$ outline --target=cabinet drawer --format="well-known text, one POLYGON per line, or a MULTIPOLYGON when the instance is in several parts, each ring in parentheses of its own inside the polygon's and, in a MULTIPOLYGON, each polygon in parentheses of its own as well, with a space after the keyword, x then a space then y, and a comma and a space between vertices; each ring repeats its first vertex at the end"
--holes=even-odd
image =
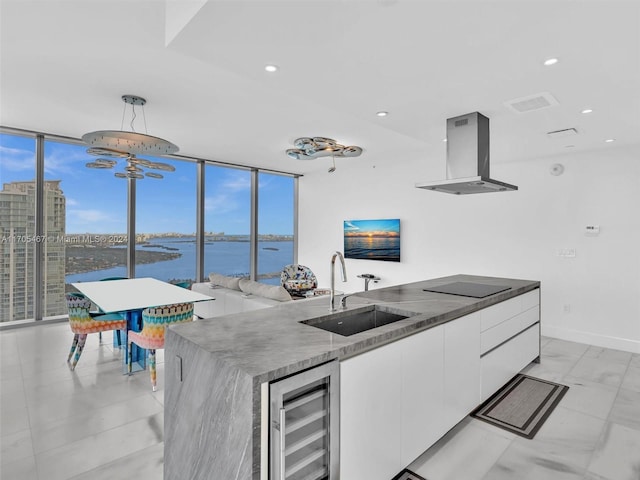
POLYGON ((481 358, 481 401, 484 401, 494 393, 516 374, 532 361, 539 355, 539 323, 537 323, 508 342, 492 351, 481 358))
POLYGON ((536 305, 531 308, 512 317, 486 330, 481 333, 481 354, 484 354, 535 323, 539 321, 539 307, 536 305))
POLYGON ((487 330, 505 321, 534 306, 539 304, 539 288, 532 291, 489 307, 481 311, 481 332, 487 330))

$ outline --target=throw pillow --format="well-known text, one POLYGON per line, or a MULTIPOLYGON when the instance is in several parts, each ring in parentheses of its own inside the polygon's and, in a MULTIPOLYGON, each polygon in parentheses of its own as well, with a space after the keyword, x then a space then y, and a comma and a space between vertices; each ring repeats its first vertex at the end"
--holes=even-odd
POLYGON ((246 293, 279 301, 288 301, 292 300, 290 294, 281 286, 273 286, 250 280, 245 279, 241 279, 239 283, 240 290, 246 293))
POLYGON ((210 282, 215 285, 234 290, 240 290, 239 284, 240 278, 226 276, 221 274, 215 273, 210 273, 209 278, 210 282))

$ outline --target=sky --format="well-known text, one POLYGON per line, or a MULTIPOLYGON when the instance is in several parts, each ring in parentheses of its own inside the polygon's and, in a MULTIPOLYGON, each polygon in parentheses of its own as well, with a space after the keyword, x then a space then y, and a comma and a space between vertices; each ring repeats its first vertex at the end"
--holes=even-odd
MULTIPOLYGON (((87 154, 85 146, 45 141, 45 180, 61 180, 60 186, 66 198, 66 233, 126 233, 127 181, 113 176, 114 171, 123 171, 125 161, 120 159, 114 169, 89 169, 84 165, 98 158, 87 154)), ((144 156, 149 160, 172 164, 177 169, 173 172, 162 172, 164 179, 147 178, 137 181, 136 233, 159 233, 163 232, 194 233, 196 229, 196 163, 144 156)), ((250 234, 250 200, 251 188, 250 171, 209 165, 205 170, 205 231, 230 234, 250 234)), ((269 174, 259 174, 259 234, 293 235, 293 178, 269 174)), ((0 184, 16 181, 33 181, 35 177, 35 139, 0 133, 0 184)))
POLYGON ((344 221, 344 232, 346 236, 370 236, 374 235, 381 236, 395 236, 399 235, 400 223, 400 219, 381 219, 377 220, 350 220, 344 221))

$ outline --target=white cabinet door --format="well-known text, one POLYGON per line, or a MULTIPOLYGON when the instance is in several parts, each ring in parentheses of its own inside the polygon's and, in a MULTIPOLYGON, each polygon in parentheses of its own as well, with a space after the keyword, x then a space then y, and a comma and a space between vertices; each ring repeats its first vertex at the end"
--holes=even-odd
POLYGON ((340 371, 340 478, 345 479, 390 480, 401 470, 401 421, 402 377, 401 368, 404 339, 378 348, 341 362, 340 371))
POLYGON ((448 430, 445 419, 442 414, 444 403, 444 329, 442 325, 414 335, 400 341, 402 345, 402 393, 401 397, 402 451, 401 465, 397 472, 408 465, 434 443, 448 430))
POLYGON ((455 425, 480 404, 480 312, 476 312, 444 324, 444 416, 449 427, 455 425))
POLYGON ((508 342, 498 347, 482 357, 481 362, 481 401, 486 400, 498 390, 523 368, 539 355, 539 324, 537 323, 515 337, 508 342))

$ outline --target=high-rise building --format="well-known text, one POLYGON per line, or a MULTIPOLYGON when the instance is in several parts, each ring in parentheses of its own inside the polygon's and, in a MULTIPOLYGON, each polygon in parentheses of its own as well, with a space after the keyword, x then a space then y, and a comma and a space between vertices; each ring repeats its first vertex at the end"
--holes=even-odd
POLYGON ((60 315, 66 313, 65 297, 65 198, 60 186, 60 180, 44 182, 44 230, 42 236, 35 236, 35 217, 36 187, 34 181, 18 181, 4 184, 0 197, 0 321, 24 320, 35 317, 33 296, 35 277, 34 255, 36 242, 42 243, 43 247, 43 316, 60 315))

